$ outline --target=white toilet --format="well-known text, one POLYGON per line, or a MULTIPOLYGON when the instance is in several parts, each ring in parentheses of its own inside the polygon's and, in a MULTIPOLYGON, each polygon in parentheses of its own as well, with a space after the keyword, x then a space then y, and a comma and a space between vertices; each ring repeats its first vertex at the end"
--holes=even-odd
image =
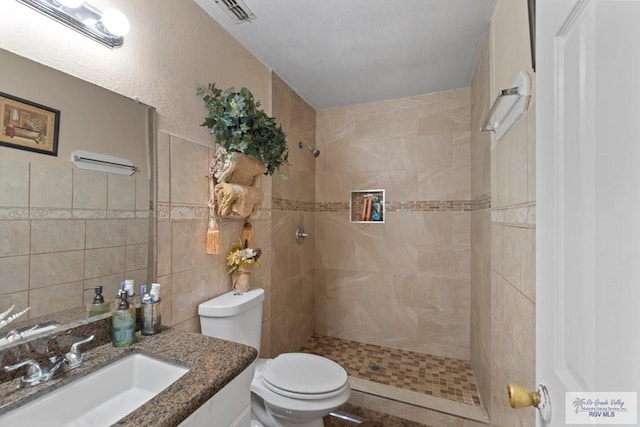
MULTIPOLYGON (((255 362, 251 391, 252 426, 285 427, 323 427, 322 418, 346 402, 351 394, 346 371, 338 364, 324 357, 303 353, 284 353, 273 359, 259 359, 255 362)), ((262 315, 263 289, 254 289, 241 295, 232 291, 200 304, 198 312, 201 320, 201 328, 204 335, 220 338, 251 346, 260 350, 262 315)))

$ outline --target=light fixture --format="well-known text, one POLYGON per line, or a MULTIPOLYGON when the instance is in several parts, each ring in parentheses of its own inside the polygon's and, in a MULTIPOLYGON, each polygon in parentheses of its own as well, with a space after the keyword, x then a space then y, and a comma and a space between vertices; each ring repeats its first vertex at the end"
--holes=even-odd
POLYGON ((122 46, 124 40, 123 36, 129 31, 129 23, 125 15, 116 9, 108 9, 102 12, 86 2, 81 0, 16 0, 59 22, 110 48, 116 48, 122 46))

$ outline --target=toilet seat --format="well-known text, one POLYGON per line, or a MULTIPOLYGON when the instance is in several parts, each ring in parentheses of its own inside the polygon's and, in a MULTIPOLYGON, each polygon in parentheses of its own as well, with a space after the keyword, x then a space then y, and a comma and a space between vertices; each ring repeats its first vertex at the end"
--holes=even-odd
POLYGON ((285 397, 304 400, 316 400, 332 398, 343 393, 348 386, 348 379, 346 371, 338 364, 326 358, 306 353, 284 353, 269 361, 261 372, 262 383, 268 390, 285 397))

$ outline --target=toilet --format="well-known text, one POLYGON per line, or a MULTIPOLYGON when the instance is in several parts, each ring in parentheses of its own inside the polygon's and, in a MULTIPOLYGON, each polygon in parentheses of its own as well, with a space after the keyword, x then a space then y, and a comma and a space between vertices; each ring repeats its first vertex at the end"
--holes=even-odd
MULTIPOLYGON (((348 400, 351 392, 346 371, 338 364, 324 357, 303 353, 284 353, 272 359, 257 359, 252 366, 254 372, 251 387, 251 398, 252 426, 281 427, 323 427, 323 418, 348 400)), ((243 293, 232 291, 200 304, 198 310, 203 335, 229 340, 251 346, 260 350, 264 290, 259 288, 243 293)))

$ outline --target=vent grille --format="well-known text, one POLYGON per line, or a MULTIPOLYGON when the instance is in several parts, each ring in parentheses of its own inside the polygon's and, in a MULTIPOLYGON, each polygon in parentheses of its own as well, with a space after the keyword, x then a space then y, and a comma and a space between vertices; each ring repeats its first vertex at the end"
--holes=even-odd
POLYGON ((254 20, 257 18, 255 15, 242 0, 214 0, 218 5, 236 24, 240 24, 246 22, 254 20))

